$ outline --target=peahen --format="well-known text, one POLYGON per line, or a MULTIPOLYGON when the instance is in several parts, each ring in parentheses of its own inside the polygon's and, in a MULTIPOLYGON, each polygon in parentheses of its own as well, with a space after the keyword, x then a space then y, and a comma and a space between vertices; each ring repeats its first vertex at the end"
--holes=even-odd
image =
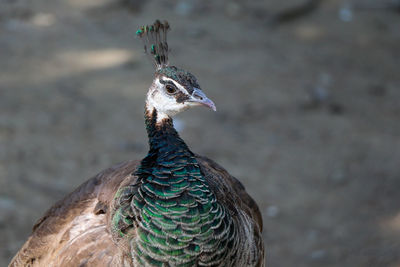
POLYGON ((168 64, 168 47, 166 39, 170 24, 157 21, 152 25, 141 27, 136 33, 145 42, 145 50, 154 60, 156 67, 155 76, 147 94, 145 109, 145 121, 150 148, 147 156, 140 161, 129 161, 107 169, 87 181, 48 210, 45 214, 34 226, 31 236, 12 260, 9 266, 192 266, 264 266, 264 251, 262 237, 262 218, 256 203, 246 192, 242 184, 225 170, 210 159, 194 154, 179 136, 173 125, 172 116, 190 107, 202 105, 215 110, 215 105, 202 91, 196 79, 191 73, 168 64))

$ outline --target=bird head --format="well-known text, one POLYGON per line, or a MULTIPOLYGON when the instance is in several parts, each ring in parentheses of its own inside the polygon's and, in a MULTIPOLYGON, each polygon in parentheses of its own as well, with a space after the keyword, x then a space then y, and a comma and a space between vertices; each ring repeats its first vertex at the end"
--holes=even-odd
POLYGON ((202 91, 194 75, 188 72, 173 66, 170 66, 157 70, 152 84, 149 89, 147 96, 147 104, 149 109, 153 108, 156 109, 160 117, 170 116, 171 117, 182 111, 195 106, 205 106, 215 111, 216 109, 215 105, 202 91))
POLYGON ((155 76, 152 84, 149 89, 147 96, 146 105, 147 111, 151 112, 156 108, 159 120, 167 117, 171 117, 182 111, 194 106, 205 106, 210 108, 215 111, 216 109, 214 104, 202 91, 194 75, 186 71, 173 66, 169 66, 168 59, 168 53, 167 32, 169 28, 168 22, 161 23, 158 19, 154 24, 140 27, 136 34, 143 40, 145 52, 151 56, 155 64, 156 68, 155 76))

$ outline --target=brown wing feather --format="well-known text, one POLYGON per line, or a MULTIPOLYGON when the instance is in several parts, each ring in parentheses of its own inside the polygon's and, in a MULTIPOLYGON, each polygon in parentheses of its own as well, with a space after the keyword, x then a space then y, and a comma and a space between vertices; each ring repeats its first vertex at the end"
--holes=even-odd
MULTIPOLYGON (((256 256, 251 259, 256 261, 256 266, 264 266, 265 262, 264 247, 262 235, 263 224, 262 220, 262 216, 256 203, 246 191, 242 183, 234 177, 229 174, 226 170, 212 160, 202 156, 196 155, 198 162, 207 181, 213 191, 216 195, 219 202, 227 208, 234 216, 238 217, 238 210, 246 213, 251 220, 247 223, 253 224, 254 236, 254 246, 248 249, 253 250, 252 254, 256 256)), ((253 266, 253 264, 249 263, 245 266, 253 266)), ((243 240, 249 237, 242 236, 243 240)))
MULTIPOLYGON (((131 266, 130 258, 125 257, 121 247, 116 246, 112 239, 108 226, 110 205, 119 187, 132 183, 137 178, 131 175, 136 169, 139 163, 138 161, 130 161, 110 168, 100 173, 87 181, 48 210, 42 218, 34 225, 32 234, 10 263, 9 267, 26 266, 131 266)), ((254 232, 256 243, 254 250, 261 251, 258 266, 263 266, 264 262, 263 251, 263 245, 261 236, 262 226, 261 214, 255 202, 246 192, 242 184, 224 169, 213 161, 205 157, 197 156, 201 168, 219 201, 233 213, 237 212, 238 208, 246 213, 255 225, 254 232)))
MULTIPOLYGON (((9 267, 26 266, 79 266, 80 264, 73 264, 79 262, 86 266, 108 266, 109 261, 115 263, 122 261, 117 248, 112 241, 111 236, 107 229, 107 208, 115 193, 121 184, 126 180, 131 180, 136 178, 131 175, 137 167, 139 163, 138 161, 130 161, 112 167, 98 174, 84 183, 74 191, 58 202, 46 212, 44 216, 37 221, 33 228, 32 234, 10 263, 9 267)), ((110 266, 117 266, 114 264, 110 266)))

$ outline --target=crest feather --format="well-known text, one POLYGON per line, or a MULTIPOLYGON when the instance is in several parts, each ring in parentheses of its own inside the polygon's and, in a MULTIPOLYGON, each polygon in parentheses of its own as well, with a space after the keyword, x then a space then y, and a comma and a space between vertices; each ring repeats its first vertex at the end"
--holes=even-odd
POLYGON ((160 20, 156 20, 152 25, 148 25, 142 26, 137 30, 136 35, 141 38, 144 44, 144 49, 146 54, 151 55, 155 63, 157 69, 165 68, 168 64, 168 49, 169 51, 167 40, 167 33, 170 28, 169 24, 166 20, 161 24, 160 20))

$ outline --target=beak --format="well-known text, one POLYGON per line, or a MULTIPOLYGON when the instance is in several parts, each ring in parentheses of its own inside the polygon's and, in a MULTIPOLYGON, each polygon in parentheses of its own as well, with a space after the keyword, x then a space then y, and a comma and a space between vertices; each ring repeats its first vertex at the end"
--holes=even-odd
POLYGON ((216 111, 216 107, 212 100, 209 99, 200 89, 196 88, 194 88, 192 95, 188 101, 189 102, 191 102, 196 105, 202 105, 212 109, 214 111, 216 111))

